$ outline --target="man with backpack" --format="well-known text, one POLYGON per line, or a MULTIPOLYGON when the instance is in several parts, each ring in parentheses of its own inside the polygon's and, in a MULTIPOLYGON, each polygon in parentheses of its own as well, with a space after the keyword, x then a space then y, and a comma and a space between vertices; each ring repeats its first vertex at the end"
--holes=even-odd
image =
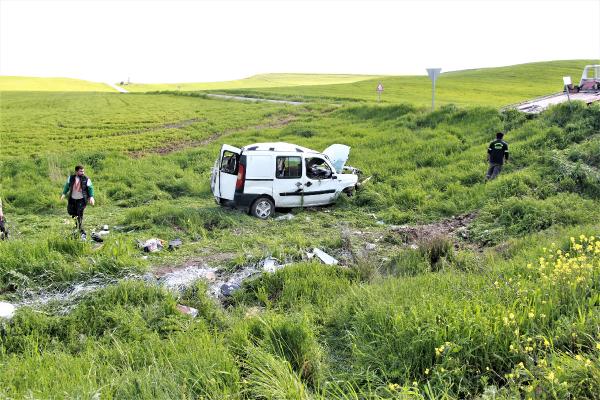
POLYGON ((496 178, 501 171, 503 165, 505 161, 508 162, 509 155, 508 144, 503 140, 504 132, 496 132, 496 139, 490 143, 488 148, 487 155, 489 163, 489 167, 486 176, 486 180, 492 180, 496 178))
POLYGON ((92 205, 95 205, 94 194, 94 190, 91 179, 88 178, 85 174, 84 167, 78 164, 75 168, 75 174, 69 176, 64 186, 61 201, 68 194, 68 200, 67 209, 68 213, 72 218, 76 218, 76 227, 79 231, 83 240, 86 240, 86 233, 83 226, 83 213, 88 203, 92 205))

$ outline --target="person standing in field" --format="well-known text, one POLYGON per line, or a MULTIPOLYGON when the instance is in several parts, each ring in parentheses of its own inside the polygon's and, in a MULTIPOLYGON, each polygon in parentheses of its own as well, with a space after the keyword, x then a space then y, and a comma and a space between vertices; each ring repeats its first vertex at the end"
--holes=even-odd
POLYGON ((68 195, 67 212, 72 218, 76 218, 76 227, 79 231, 82 239, 86 240, 86 235, 83 224, 83 216, 85 208, 89 202, 92 206, 95 204, 94 195, 94 190, 91 179, 87 177, 83 166, 77 165, 75 168, 75 174, 69 176, 64 186, 61 201, 68 195))
POLYGON ((496 178, 500 173, 504 163, 508 161, 509 155, 508 144, 503 140, 504 132, 496 132, 496 139, 490 143, 488 148, 487 155, 489 166, 486 176, 486 180, 491 180, 496 178))
POLYGON ((4 240, 8 238, 9 233, 7 228, 6 227, 6 221, 3 212, 2 200, 0 197, 0 239, 4 240))

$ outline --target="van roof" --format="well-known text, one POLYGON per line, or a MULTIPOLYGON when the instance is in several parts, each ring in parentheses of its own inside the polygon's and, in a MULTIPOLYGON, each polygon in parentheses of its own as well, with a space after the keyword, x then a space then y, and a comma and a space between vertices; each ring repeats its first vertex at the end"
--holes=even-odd
POLYGON ((314 150, 301 146, 289 143, 283 142, 271 142, 269 143, 257 143, 248 145, 243 147, 242 150, 243 152, 254 151, 263 151, 286 152, 311 153, 320 153, 314 150))

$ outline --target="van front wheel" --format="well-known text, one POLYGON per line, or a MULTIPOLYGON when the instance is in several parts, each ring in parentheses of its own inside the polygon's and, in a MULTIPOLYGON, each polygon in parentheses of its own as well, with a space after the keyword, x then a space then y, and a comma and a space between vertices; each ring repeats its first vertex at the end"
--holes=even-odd
POLYGON ((260 197, 256 200, 255 200, 250 209, 251 214, 256 217, 262 219, 266 219, 274 214, 275 207, 273 201, 267 197, 260 197))

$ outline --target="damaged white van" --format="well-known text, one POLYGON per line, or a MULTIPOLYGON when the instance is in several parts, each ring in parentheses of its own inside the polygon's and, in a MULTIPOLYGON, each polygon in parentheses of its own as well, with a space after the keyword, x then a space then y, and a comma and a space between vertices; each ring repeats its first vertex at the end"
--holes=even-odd
POLYGON ((355 189, 358 180, 357 169, 345 166, 351 148, 341 144, 331 145, 321 153, 301 146, 282 142, 276 143, 258 143, 239 148, 227 145, 223 145, 219 156, 212 171, 211 180, 211 189, 218 204, 246 209, 254 216, 265 219, 273 215, 276 207, 286 207, 315 206, 333 203, 342 192, 350 193, 355 189))

